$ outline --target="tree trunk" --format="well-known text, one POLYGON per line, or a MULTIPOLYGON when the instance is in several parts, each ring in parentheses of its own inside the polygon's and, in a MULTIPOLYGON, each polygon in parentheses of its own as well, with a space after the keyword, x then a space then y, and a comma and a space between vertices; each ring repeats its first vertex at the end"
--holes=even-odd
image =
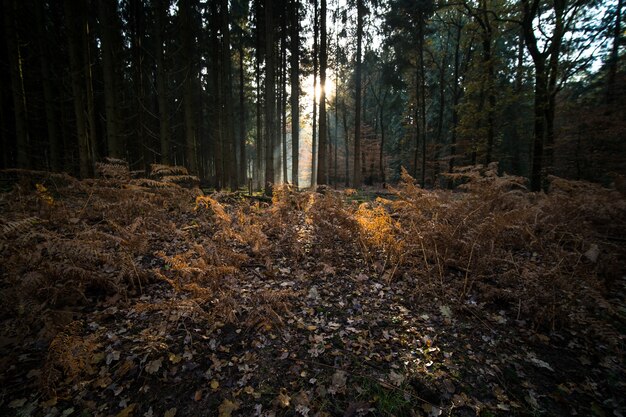
POLYGON ((21 168, 30 168, 29 145, 29 139, 26 104, 26 99, 24 87, 23 70, 20 42, 18 34, 18 27, 15 14, 16 4, 16 0, 4 0, 5 38, 9 62, 9 71, 11 79, 11 86, 14 111, 16 138, 17 166, 21 168))
POLYGON ((76 10, 77 4, 70 0, 65 0, 64 4, 65 16, 68 23, 67 32, 68 48, 70 63, 71 83, 73 99, 79 155, 79 170, 81 178, 86 178, 92 175, 93 171, 93 162, 91 158, 92 153, 90 148, 89 131, 87 124, 86 93, 84 90, 84 64, 81 58, 81 34, 83 27, 83 22, 84 18, 80 10, 76 10))
POLYGON ((423 12, 420 11, 420 16, 418 32, 419 34, 419 67, 421 88, 420 89, 420 103, 421 117, 421 141, 422 151, 421 182, 421 188, 425 187, 426 163, 426 114, 425 91, 426 86, 425 77, 424 50, 425 42, 424 25, 426 24, 424 20, 423 12))
POLYGON ((167 18, 167 12, 169 8, 169 0, 155 0, 154 5, 154 31, 155 53, 157 99, 158 103, 160 148, 161 156, 161 163, 166 164, 171 164, 170 149, 170 118, 167 93, 167 87, 166 72, 164 56, 164 40, 165 22, 167 18))
POLYGON ((318 21, 318 4, 317 0, 314 0, 314 33, 313 56, 313 111, 312 134, 312 161, 310 187, 315 190, 317 183, 318 157, 317 144, 317 121, 318 123, 317 114, 317 84, 318 62, 318 34, 319 30, 318 21))
POLYGON ((344 101, 342 108, 343 110, 342 115, 344 131, 344 136, 345 158, 345 186, 348 187, 350 186, 350 181, 349 158, 349 148, 350 150, 349 141, 349 130, 347 122, 347 109, 344 101))
POLYGON ((273 195, 274 169, 274 152, 276 140, 275 135, 276 118, 275 113, 276 106, 275 87, 275 60, 273 0, 265 0, 265 51, 266 55, 265 106, 265 158, 266 162, 265 171, 265 194, 269 196, 273 195))
POLYGON ((186 65, 183 89, 183 105, 185 128, 185 161, 190 172, 194 174, 198 173, 197 154, 197 131, 195 110, 195 81, 197 74, 194 49, 195 41, 194 26, 194 22, 192 18, 192 10, 196 0, 182 0, 179 6, 179 11, 181 19, 181 28, 183 59, 186 65))
POLYGON ((361 186, 361 119, 362 71, 362 64, 361 60, 363 31, 364 9, 363 0, 357 0, 357 49, 356 56, 355 79, 355 86, 356 90, 355 95, 355 145, 354 164, 353 185, 356 189, 361 186))
POLYGON ((287 150, 287 126, 286 119, 287 110, 286 112, 287 104, 287 65, 286 42, 286 21, 284 26, 283 26, 285 34, 281 41, 281 127, 282 149, 282 161, 283 183, 288 184, 287 150))
POLYGON ((255 65, 256 102, 256 134, 255 145, 256 149, 254 173, 255 173, 256 187, 260 190, 265 182, 261 179, 262 173, 263 149, 263 135, 262 112, 262 102, 263 98, 261 92, 261 71, 260 67, 261 59, 261 53, 260 28, 259 21, 257 18, 257 45, 255 65))
POLYGON ((327 150, 328 144, 326 106, 326 78, 327 56, 326 10, 326 0, 321 0, 320 21, 320 87, 319 120, 319 141, 318 164, 317 184, 327 184, 328 164, 327 150))
POLYGON ((55 95, 50 73, 49 62, 50 57, 44 39, 48 39, 45 17, 45 4, 41 3, 36 5, 37 20, 39 32, 39 46, 38 44, 41 73, 41 80, 43 89, 47 131, 48 131, 49 167, 52 171, 57 172, 61 170, 61 142, 59 137, 57 121, 58 119, 55 108, 55 95))
POLYGON ((239 39, 239 107, 240 113, 239 117, 240 121, 239 130, 239 186, 246 186, 247 182, 247 167, 246 144, 246 120, 245 97, 245 79, 244 56, 244 52, 243 39, 239 39))
POLYGON ((100 22, 102 61, 104 88, 106 131, 108 155, 115 158, 122 158, 123 154, 119 145, 119 141, 116 94, 117 96, 117 88, 114 75, 115 71, 115 56, 113 37, 113 32, 118 27, 112 21, 112 13, 117 14, 117 2, 109 0, 98 0, 98 10, 100 22))
POLYGON ((613 32, 613 42, 609 62, 609 67, 607 79, 607 103, 612 104, 615 102, 617 97, 615 88, 617 71, 619 54, 619 49, 621 33, 621 22, 622 16, 623 0, 618 0, 618 2, 615 17, 613 32))
POLYGON ((292 3, 293 8, 291 18, 291 61, 290 67, 291 71, 290 77, 291 91, 291 112, 292 134, 292 182, 297 189, 299 183, 299 144, 300 122, 299 102, 300 86, 299 78, 300 74, 299 63, 299 0, 293 0, 292 3))
POLYGON ((380 116, 379 114, 381 133, 381 142, 379 156, 379 168, 381 183, 384 185, 386 181, 385 175, 384 158, 385 134, 384 113, 384 109, 388 92, 386 89, 380 104, 380 116))
POLYGON ((222 98, 225 112, 224 123, 225 131, 223 132, 224 142, 224 175, 223 184, 229 183, 231 190, 237 189, 237 175, 234 140, 234 112, 232 92, 232 66, 230 48, 230 38, 229 19, 228 0, 221 0, 220 12, 222 41, 221 48, 221 66, 222 98))

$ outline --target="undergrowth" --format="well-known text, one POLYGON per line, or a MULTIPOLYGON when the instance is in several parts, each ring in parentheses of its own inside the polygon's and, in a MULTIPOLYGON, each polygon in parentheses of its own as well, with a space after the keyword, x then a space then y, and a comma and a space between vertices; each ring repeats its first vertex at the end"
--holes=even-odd
POLYGON ((246 200, 229 192, 204 195, 197 186, 199 182, 183 168, 154 165, 149 178, 133 178, 125 161, 109 160, 97 165, 100 178, 80 181, 66 175, 19 170, 3 172, 15 179, 12 191, 0 194, 0 255, 0 316, 4 335, 35 336, 48 343, 49 353, 42 381, 49 391, 61 378, 79 378, 92 372, 87 356, 98 346, 97 334, 89 338, 76 336, 72 329, 80 325, 81 310, 95 308, 97 300, 114 296, 125 302, 134 302, 137 311, 187 311, 217 327, 237 320, 249 328, 280 327, 296 292, 270 289, 256 295, 239 291, 250 270, 275 275, 277 258, 300 260, 309 253, 323 265, 333 265, 342 248, 353 246, 366 265, 393 285, 394 281, 417 277, 419 283, 411 296, 417 300, 438 298, 461 309, 481 307, 507 311, 511 318, 548 328, 582 324, 596 336, 618 341, 613 323, 623 322, 623 314, 611 297, 611 286, 623 277, 626 252, 622 241, 626 233, 626 201, 616 192, 588 183, 552 178, 549 193, 530 193, 523 178, 497 174, 497 165, 461 168, 448 176, 459 184, 457 191, 423 191, 405 171, 398 187, 392 190, 393 199, 379 199, 361 204, 349 200, 349 194, 326 189, 316 192, 300 192, 288 186, 275 187, 272 204, 246 200), (160 282, 185 295, 184 303, 134 301, 147 284, 160 282))

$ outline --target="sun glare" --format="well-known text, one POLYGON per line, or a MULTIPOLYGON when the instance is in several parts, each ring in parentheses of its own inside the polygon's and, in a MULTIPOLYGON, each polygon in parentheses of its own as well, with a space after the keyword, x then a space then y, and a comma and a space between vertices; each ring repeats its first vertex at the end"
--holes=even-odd
MULTIPOLYGON (((303 87, 304 91, 309 99, 313 99, 313 93, 315 93, 315 98, 318 103, 321 96, 322 87, 319 83, 319 76, 316 83, 318 83, 315 89, 313 83, 313 77, 314 76, 310 75, 306 77, 303 87)), ((329 100, 333 98, 335 94, 335 85, 334 78, 333 74, 329 72, 326 78, 326 100, 329 100)))

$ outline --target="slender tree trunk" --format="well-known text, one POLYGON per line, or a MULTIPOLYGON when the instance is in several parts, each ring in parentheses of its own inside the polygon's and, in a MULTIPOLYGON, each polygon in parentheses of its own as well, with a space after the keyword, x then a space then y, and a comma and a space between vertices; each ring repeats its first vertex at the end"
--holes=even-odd
POLYGON ((379 156, 379 166, 380 178, 383 185, 386 183, 384 161, 385 132, 384 106, 385 107, 386 100, 388 93, 386 89, 381 101, 379 117, 380 121, 381 137, 381 142, 379 156))
POLYGON ((317 184, 327 184, 328 164, 327 148, 328 148, 327 122, 326 107, 326 78, 327 56, 326 5, 326 0, 321 0, 320 22, 320 86, 319 121, 319 140, 318 167, 317 184))
POLYGON ((36 5, 37 20, 39 32, 39 40, 38 44, 41 73, 41 78, 44 96, 44 103, 48 135, 49 163, 48 167, 53 171, 57 172, 61 170, 61 145, 58 133, 57 120, 57 115, 55 109, 55 95, 50 73, 49 62, 50 57, 44 40, 48 38, 46 27, 45 14, 45 4, 41 3, 36 5))
POLYGON ((269 196, 273 195, 274 169, 274 153, 276 140, 275 135, 276 118, 275 113, 276 108, 275 85, 275 58, 273 0, 265 0, 265 50, 266 54, 265 109, 265 128, 266 132, 265 139, 265 194, 269 196))
POLYGON ((89 24, 88 15, 85 11, 81 29, 81 35, 83 47, 83 58, 85 89, 86 93, 87 115, 89 149, 91 164, 92 166, 97 159, 97 135, 95 113, 95 107, 93 85, 93 79, 91 53, 91 29, 89 24))
POLYGON ((536 63, 535 86, 534 111, 534 131, 533 150, 531 174, 531 189, 534 191, 540 191, 542 184, 545 125, 545 108, 548 95, 544 69, 540 63, 536 63))
POLYGON ((179 10, 181 21, 181 28, 183 59, 185 62, 185 72, 183 90, 183 107, 185 126, 185 158, 187 167, 191 173, 195 174, 198 172, 197 153, 197 130, 195 110, 195 81, 197 74, 194 46, 195 42, 194 25, 192 14, 195 4, 195 0, 183 0, 179 6, 179 10))
POLYGON ((421 82, 420 91, 421 129, 422 162, 421 169, 421 188, 425 187, 426 163, 426 112, 425 91, 426 87, 425 74, 424 51, 425 43, 424 27, 425 23, 423 15, 423 12, 420 12, 420 22, 418 30, 420 47, 419 48, 419 60, 420 82, 421 82))
POLYGON ((314 0, 314 35, 313 58, 313 112, 312 135, 312 156, 311 179, 311 188, 315 189, 317 182, 318 159, 317 142, 317 125, 318 119, 317 110, 317 84, 318 62, 318 34, 319 30, 318 21, 318 1, 314 0))
POLYGON ((621 24, 622 16, 623 0, 618 0, 618 2, 615 17, 613 32, 613 42, 609 62, 609 69, 607 79, 607 103, 612 104, 615 102, 617 97, 615 88, 617 71, 619 54, 619 49, 621 33, 621 24))
MULTIPOLYGON (((261 84, 260 73, 261 75, 260 63, 261 59, 260 54, 260 44, 257 48, 257 55, 255 65, 256 102, 256 128, 255 151, 256 151, 255 158, 255 165, 254 169, 256 185, 257 189, 261 189, 263 184, 262 177, 263 144, 262 104, 261 84)), ((257 40, 261 38, 257 35, 257 40)))
POLYGON ((164 54, 164 37, 165 23, 169 6, 169 0, 155 0, 153 5, 155 18, 154 23, 155 60, 158 109, 159 115, 159 129, 161 162, 164 164, 171 164, 170 149, 170 119, 168 103, 166 72, 164 54))
POLYGON ((292 0, 291 31, 290 38, 291 42, 291 62, 290 66, 291 72, 290 76, 291 92, 291 112, 292 134, 292 181, 296 189, 299 185, 299 144, 300 122, 299 102, 300 86, 299 78, 300 74, 299 63, 299 0, 292 0))
POLYGON ((344 131, 345 163, 345 186, 349 187, 351 183, 350 180, 349 159, 349 152, 350 148, 349 143, 349 130, 347 122, 347 109, 344 101, 342 108, 343 110, 342 115, 344 131))
POLYGON ((21 168, 30 168, 29 147, 30 143, 28 128, 26 100, 23 76, 23 65, 20 42, 18 32, 18 27, 15 14, 16 8, 16 0, 4 0, 5 38, 9 62, 9 71, 11 79, 11 86, 14 111, 16 138, 17 166, 21 168))
POLYGON ((361 120, 362 70, 362 62, 361 62, 363 30, 364 10, 363 0, 357 0, 357 49, 356 56, 355 79, 355 86, 356 90, 355 95, 355 144, 354 165, 353 184, 355 188, 359 188, 361 185, 361 120))
MULTIPOLYGON (((283 181, 286 185, 288 182, 288 173, 287 158, 288 160, 287 151, 287 59, 286 48, 283 51, 282 71, 283 75, 282 88, 282 141, 283 154, 282 152, 283 160, 283 181)), ((286 38, 282 40, 286 43, 286 38)))
POLYGON ((221 31, 222 37, 221 52, 221 70, 222 96, 225 114, 224 123, 225 130, 223 133, 224 141, 223 145, 224 161, 224 175, 223 184, 228 183, 232 191, 237 188, 237 173, 234 140, 234 110, 232 92, 232 69, 229 20, 228 0, 221 0, 220 14, 221 18, 221 31))
POLYGON ((244 54, 243 39, 239 39, 239 108, 240 112, 239 139, 239 185, 244 187, 247 183, 247 167, 246 144, 246 120, 245 97, 245 79, 244 54))
POLYGON ((79 170, 81 178, 86 178, 92 175, 93 171, 93 162, 91 158, 92 153, 90 147, 89 133, 87 117, 86 98, 84 79, 84 64, 81 58, 81 33, 83 29, 83 21, 82 12, 74 8, 78 6, 71 0, 65 0, 64 4, 65 16, 68 23, 67 32, 68 48, 70 63, 71 82, 73 98, 79 154, 79 170))

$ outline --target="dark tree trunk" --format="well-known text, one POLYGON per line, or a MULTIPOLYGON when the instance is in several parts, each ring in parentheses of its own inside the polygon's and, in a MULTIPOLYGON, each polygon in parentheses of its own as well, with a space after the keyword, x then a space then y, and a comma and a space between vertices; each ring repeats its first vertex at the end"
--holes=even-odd
POLYGON ((234 110, 232 92, 232 65, 230 49, 230 38, 229 19, 228 0, 221 0, 220 12, 222 41, 221 48, 221 76, 222 100, 225 114, 224 121, 224 130, 223 134, 224 140, 223 144, 224 168, 224 173, 223 184, 228 183, 232 191, 237 188, 237 175, 234 138, 234 110))
POLYGON ((607 79, 607 103, 612 104, 615 102, 617 97, 615 88, 617 71, 619 54, 619 49, 621 33, 621 24, 622 16, 623 0, 618 0, 618 2, 615 17, 613 32, 613 42, 609 62, 609 67, 607 79))
POLYGON ((18 27, 15 14, 16 8, 16 0, 4 0, 3 4, 4 8, 5 38, 9 62, 9 70, 11 81, 16 137, 17 166, 21 168, 30 168, 29 145, 29 138, 26 103, 26 97, 24 87, 22 60, 20 42, 18 34, 18 27))
POLYGON ((167 79, 164 55, 164 38, 165 24, 169 7, 169 0, 155 0, 153 5, 155 18, 154 24, 156 79, 159 122, 159 130, 161 161, 164 164, 171 164, 170 149, 170 118, 167 91, 167 79))
POLYGON ((290 36, 291 44, 290 82, 291 86, 291 112, 292 134, 292 182, 296 188, 299 184, 299 143, 300 123, 299 100, 300 88, 299 75, 300 77, 299 60, 299 4, 299 0, 292 0, 291 28, 291 32, 290 36))
POLYGON ((197 152, 197 127, 195 110, 196 106, 195 101, 195 91, 197 72, 195 54, 195 25, 193 12, 196 0, 182 0, 179 6, 179 10, 181 21, 181 28, 183 60, 186 66, 183 87, 183 105, 185 129, 185 161, 190 172, 194 174, 198 173, 197 152))
POLYGON ((287 125, 286 121, 287 107, 287 70, 286 37, 286 21, 284 21, 283 30, 284 36, 281 40, 281 128, 282 150, 282 163, 283 183, 288 184, 287 150, 287 125))
POLYGON ((321 0, 320 21, 320 88, 319 119, 319 142, 318 163, 317 184, 327 184, 328 162, 327 150, 328 144, 326 106, 326 78, 327 56, 326 9, 326 0, 321 0))
POLYGON ((313 111, 312 134, 312 155, 311 178, 311 187, 314 189, 317 183, 318 158, 317 143, 317 124, 318 120, 317 109, 317 97, 316 93, 317 89, 318 59, 318 34, 319 30, 318 21, 318 4, 317 0, 314 0, 314 33, 313 56, 313 111))
POLYGON ((107 147, 109 156, 116 158, 123 158, 123 153, 119 144, 119 136, 118 129, 119 121, 117 115, 117 93, 118 87, 115 81, 116 53, 114 46, 113 36, 118 27, 113 21, 117 16, 117 2, 109 0, 98 0, 98 10, 100 22, 102 61, 104 88, 106 129, 107 147))
POLYGON ((265 0, 265 50, 266 56, 265 105, 265 129, 266 133, 265 138, 265 194, 269 196, 273 195, 274 167, 274 153, 276 140, 275 136, 276 118, 275 112, 276 108, 275 85, 275 56, 274 33, 274 19, 273 0, 265 0))
POLYGON ((356 90, 355 95, 355 145, 354 164, 353 185, 356 189, 361 186, 361 120, 362 70, 362 64, 361 60, 363 31, 364 9, 363 0, 357 0, 357 49, 356 56, 355 79, 355 86, 356 90))
POLYGON ((239 186, 245 186, 247 182, 247 167, 246 144, 246 119, 245 96, 245 79, 244 54, 243 39, 240 39, 239 44, 239 107, 240 113, 239 118, 240 122, 239 129, 239 186))
POLYGON ((82 47, 82 33, 85 24, 82 10, 75 8, 80 7, 80 3, 75 3, 71 0, 65 0, 64 4, 65 16, 68 23, 67 32, 68 48, 70 63, 71 81, 76 127, 79 155, 79 171, 82 178, 90 177, 93 173, 93 165, 91 145, 89 137, 90 130, 88 126, 88 111, 86 103, 87 99, 87 95, 85 89, 85 80, 83 56, 81 53, 82 47))
POLYGON ((44 40, 48 39, 47 26, 45 16, 46 12, 44 2, 36 5, 37 20, 39 32, 39 43, 38 47, 41 72, 41 76, 44 98, 44 103, 48 138, 49 160, 48 168, 56 172, 61 171, 61 158, 62 146, 58 131, 58 119, 55 107, 56 100, 55 95, 55 90, 51 78, 50 63, 49 65, 50 56, 44 40))

